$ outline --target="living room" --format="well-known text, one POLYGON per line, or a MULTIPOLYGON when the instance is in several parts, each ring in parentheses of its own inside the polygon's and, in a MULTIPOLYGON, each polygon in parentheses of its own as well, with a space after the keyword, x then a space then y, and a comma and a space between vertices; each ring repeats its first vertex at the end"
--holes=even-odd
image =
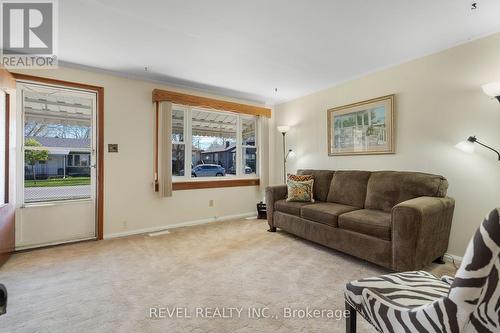
POLYGON ((108 331, 325 332, 459 332, 500 330, 498 302, 499 239, 500 159, 500 97, 500 5, 492 0, 475 1, 348 3, 336 1, 251 2, 154 2, 148 5, 126 1, 68 2, 48 0, 32 8, 26 2, 0 1, 4 13, 2 55, 1 175, 0 228, 0 330, 8 332, 108 331), (51 51, 30 50, 31 38, 15 43, 15 25, 30 22, 26 29, 51 51), (50 20, 50 38, 38 27, 50 20))

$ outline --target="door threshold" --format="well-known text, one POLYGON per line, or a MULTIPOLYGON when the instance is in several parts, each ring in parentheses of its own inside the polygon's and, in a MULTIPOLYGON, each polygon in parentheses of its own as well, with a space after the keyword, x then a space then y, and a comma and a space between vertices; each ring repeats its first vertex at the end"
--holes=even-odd
POLYGON ((74 240, 59 242, 46 243, 44 244, 36 245, 20 246, 15 248, 15 252, 25 252, 33 250, 49 248, 58 246, 74 244, 83 242, 92 241, 96 241, 98 237, 94 237, 78 239, 74 240))

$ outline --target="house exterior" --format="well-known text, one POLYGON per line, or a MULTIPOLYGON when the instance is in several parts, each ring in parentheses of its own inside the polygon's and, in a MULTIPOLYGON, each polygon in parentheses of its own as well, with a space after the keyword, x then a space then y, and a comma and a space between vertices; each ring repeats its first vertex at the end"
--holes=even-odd
MULTIPOLYGON (((225 168, 227 174, 236 174, 236 145, 226 142, 226 146, 210 148, 206 150, 201 152, 201 160, 199 164, 217 164, 225 168)), ((244 158, 245 164, 245 173, 250 173, 255 172, 256 168, 256 148, 245 148, 245 154, 244 158)))
MULTIPOLYGON (((55 137, 27 137, 26 140, 33 139, 39 142, 44 149, 48 151, 48 157, 46 161, 38 161, 34 166, 35 175, 37 179, 60 178, 64 178, 68 176, 77 177, 86 177, 90 176, 91 155, 91 144, 90 139, 59 138, 55 137)), ((33 167, 25 162, 25 180, 33 179, 33 167)))
POLYGON ((235 173, 236 161, 236 147, 234 144, 230 144, 227 141, 225 146, 213 147, 201 152, 200 155, 201 159, 199 164, 216 164, 221 166, 225 169, 227 173, 235 173))

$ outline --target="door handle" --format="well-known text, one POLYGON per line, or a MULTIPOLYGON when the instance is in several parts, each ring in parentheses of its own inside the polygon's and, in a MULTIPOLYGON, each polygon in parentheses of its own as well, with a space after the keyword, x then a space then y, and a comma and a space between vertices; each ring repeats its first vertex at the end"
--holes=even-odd
POLYGON ((97 165, 96 164, 92 164, 91 166, 90 164, 90 167, 96 169, 97 167, 97 165))

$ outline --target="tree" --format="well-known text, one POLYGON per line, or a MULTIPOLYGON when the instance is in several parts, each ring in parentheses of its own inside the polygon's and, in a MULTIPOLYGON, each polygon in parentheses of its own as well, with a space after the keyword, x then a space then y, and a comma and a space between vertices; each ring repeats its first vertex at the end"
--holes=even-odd
MULTIPOLYGON (((36 180, 35 167, 36 163, 40 161, 46 161, 48 158, 48 153, 50 153, 46 150, 37 150, 25 149, 25 162, 30 165, 32 170, 33 176, 33 180, 36 180)), ((32 139, 28 139, 25 143, 25 146, 32 147, 40 147, 42 146, 36 139, 30 138, 32 139)))

